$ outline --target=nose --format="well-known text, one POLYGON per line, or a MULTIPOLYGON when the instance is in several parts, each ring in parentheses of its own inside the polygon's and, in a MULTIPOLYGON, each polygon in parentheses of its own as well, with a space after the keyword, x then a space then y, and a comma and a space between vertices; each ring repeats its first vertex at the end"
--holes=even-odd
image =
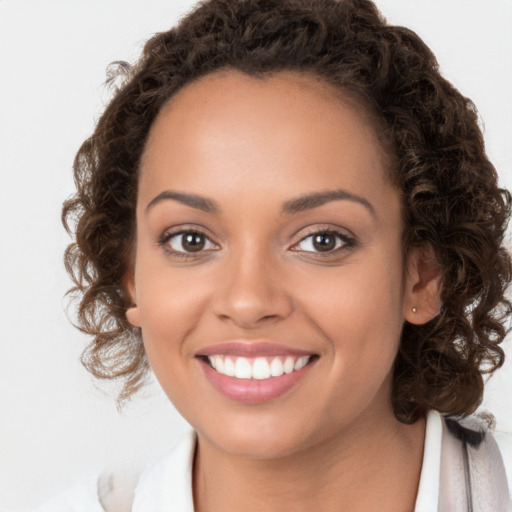
POLYGON ((271 256, 251 251, 244 251, 226 261, 225 268, 218 276, 218 284, 214 300, 214 312, 217 317, 225 321, 230 321, 239 327, 246 329, 257 328, 263 325, 285 319, 291 314, 293 307, 291 298, 285 289, 278 263, 272 261, 271 256))

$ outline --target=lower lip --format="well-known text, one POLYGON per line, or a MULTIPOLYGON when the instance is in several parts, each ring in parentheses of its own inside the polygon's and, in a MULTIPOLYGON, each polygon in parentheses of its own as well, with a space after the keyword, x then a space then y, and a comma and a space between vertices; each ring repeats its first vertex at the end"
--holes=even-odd
POLYGON ((232 400, 249 404, 255 404, 267 402, 277 398, 284 394, 302 380, 311 368, 314 362, 311 362, 299 370, 277 377, 273 377, 261 380, 253 379, 239 379, 221 374, 214 369, 200 358, 199 361, 206 377, 212 386, 224 396, 232 400))

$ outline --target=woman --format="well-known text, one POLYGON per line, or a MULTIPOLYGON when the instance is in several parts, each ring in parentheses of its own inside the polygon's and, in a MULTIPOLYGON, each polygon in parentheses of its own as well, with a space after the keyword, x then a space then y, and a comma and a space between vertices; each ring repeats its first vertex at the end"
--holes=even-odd
POLYGON ((505 510, 509 509, 510 438, 492 437, 484 420, 455 421, 474 412, 483 395, 483 377, 503 364, 502 342, 511 307, 503 294, 510 280, 510 259, 502 244, 509 211, 509 195, 498 188, 496 172, 486 156, 473 105, 440 76, 434 56, 415 33, 385 24, 371 1, 254 1, 212 0, 199 5, 175 28, 151 38, 134 68, 119 67, 127 77, 74 161, 78 194, 64 205, 64 222, 75 222, 76 242, 67 249, 66 262, 80 295, 79 326, 93 337, 83 360, 96 377, 123 379, 120 402, 134 395, 151 367, 167 395, 195 430, 176 449, 144 471, 135 483, 118 483, 107 476, 55 503, 47 510, 129 510, 138 511, 213 510, 505 510))

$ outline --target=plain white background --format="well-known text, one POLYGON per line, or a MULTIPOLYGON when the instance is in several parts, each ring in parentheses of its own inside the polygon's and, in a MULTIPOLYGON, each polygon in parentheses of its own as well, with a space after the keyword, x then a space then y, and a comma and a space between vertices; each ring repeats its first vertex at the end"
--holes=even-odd
MULTIPOLYGON (((62 264, 62 253, 68 241, 59 221, 61 202, 72 192, 71 163, 80 144, 91 132, 108 93, 102 87, 107 65, 113 60, 135 60, 145 39, 155 32, 168 29, 194 2, 170 0, 0 0, 0 440, 0 508, 7 510, 26 510, 114 459, 131 462, 152 455, 173 442, 187 427, 154 383, 119 415, 113 402, 114 387, 96 388, 77 360, 86 340, 72 327, 66 317, 64 295, 69 283, 62 264)), ((419 33, 437 54, 444 75, 477 104, 485 127, 488 151, 501 176, 503 186, 512 186, 512 58, 512 0, 376 0, 389 21, 411 27, 419 33)), ((483 407, 494 412, 502 429, 512 431, 512 365, 510 361, 488 384, 483 407)), ((510 341, 504 346, 512 358, 510 341)))

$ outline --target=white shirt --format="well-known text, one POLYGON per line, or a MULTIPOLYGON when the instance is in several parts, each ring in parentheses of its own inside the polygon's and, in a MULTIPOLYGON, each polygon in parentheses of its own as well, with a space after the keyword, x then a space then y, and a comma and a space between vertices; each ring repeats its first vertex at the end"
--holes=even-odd
MULTIPOLYGON (((142 472, 135 489, 135 495, 131 512, 193 512, 192 479, 192 467, 196 441, 196 435, 192 430, 178 442, 175 446, 142 472)), ((445 507, 439 507, 441 464, 442 464, 441 451, 443 435, 443 421, 439 413, 431 411, 427 418, 426 433, 420 481, 414 512, 437 512, 445 507)), ((96 476, 70 489, 34 512, 105 512, 98 498, 98 477, 96 476)), ((512 436, 497 433, 493 435, 499 446, 505 466, 509 492, 512 490, 512 436)), ((509 495, 510 508, 512 511, 512 495, 509 495)))

